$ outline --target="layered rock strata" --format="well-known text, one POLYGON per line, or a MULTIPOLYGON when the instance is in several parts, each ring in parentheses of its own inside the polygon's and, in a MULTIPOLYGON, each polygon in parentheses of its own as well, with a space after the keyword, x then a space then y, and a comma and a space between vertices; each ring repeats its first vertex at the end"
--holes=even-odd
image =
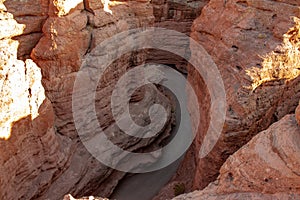
MULTIPOLYGON (((27 1, 18 2, 12 1, 1 1, 1 29, 0 33, 1 57, 1 89, 3 94, 1 98, 1 149, 6 149, 0 153, 1 174, 0 185, 0 199, 62 199, 65 194, 70 193, 75 196, 83 196, 97 193, 102 196, 108 196, 125 173, 112 170, 98 161, 90 154, 82 143, 74 125, 72 102, 73 86, 78 72, 83 62, 90 54, 96 46, 108 38, 120 32, 139 27, 151 26, 154 21, 151 4, 142 1, 118 2, 111 6, 113 15, 104 12, 100 1, 90 1, 91 7, 95 12, 95 16, 82 10, 82 1, 45 1, 37 2, 27 1), (24 61, 18 59, 27 59, 30 55, 31 59, 24 61)), ((169 135, 171 127, 171 104, 168 98, 163 95, 161 90, 154 87, 145 87, 133 94, 131 101, 130 113, 134 121, 140 125, 146 125, 149 121, 148 110, 153 103, 158 103, 165 107, 167 114, 167 124, 154 138, 146 139, 138 139, 127 136, 116 126, 110 108, 110 96, 118 79, 131 68, 144 62, 144 52, 132 52, 122 56, 117 60, 106 70, 97 87, 95 104, 97 117, 108 138, 120 147, 129 151, 150 151, 159 147, 160 142, 169 135)), ((88 59, 97 59, 99 55, 106 55, 100 50, 94 52, 88 59)), ((149 158, 145 163, 153 162, 156 158, 149 158)), ((94 127, 85 127, 89 130, 94 127)))
POLYGON ((191 37, 200 43, 211 56, 219 68, 225 87, 227 99, 227 107, 226 118, 222 133, 216 145, 209 155, 202 159, 198 159, 197 155, 209 124, 209 109, 210 101, 209 94, 206 90, 206 86, 201 77, 197 74, 192 66, 189 67, 189 79, 193 85, 197 85, 198 96, 201 101, 201 116, 207 116, 202 118, 195 143, 195 149, 190 154, 196 158, 187 157, 185 167, 195 166, 195 171, 193 185, 194 189, 203 188, 216 179, 220 167, 229 156, 249 141, 252 137, 289 113, 293 112, 298 103, 300 93, 299 72, 299 18, 292 18, 299 15, 299 2, 259 1, 252 0, 240 1, 236 0, 222 1, 212 0, 202 10, 200 17, 195 20, 192 27, 191 37))
POLYGON ((270 126, 267 130, 261 132, 257 135, 248 143, 235 153, 229 157, 220 169, 220 174, 216 181, 212 183, 202 191, 197 191, 179 196, 173 199, 216 199, 244 199, 248 200, 257 199, 300 199, 300 178, 299 174, 300 148, 299 144, 300 134, 300 129, 295 119, 295 115, 291 114, 284 117, 279 121, 270 126))
POLYGON ((266 1, 237 1, 233 0, 225 1, 217 1, 211 0, 202 10, 200 16, 193 22, 191 37, 202 45, 211 56, 221 73, 227 98, 227 105, 226 118, 222 133, 216 145, 209 155, 202 159, 199 158, 199 152, 210 122, 210 95, 205 82, 192 65, 188 66, 188 78, 197 93, 200 107, 200 123, 195 140, 173 180, 158 194, 157 199, 167 199, 174 196, 174 187, 178 184, 185 184, 185 193, 194 189, 202 189, 217 178, 220 168, 227 158, 245 144, 260 131, 264 130, 287 114, 293 112, 298 103, 299 97, 299 19, 293 17, 300 17, 299 8, 299 3, 295 1, 290 2, 266 1))

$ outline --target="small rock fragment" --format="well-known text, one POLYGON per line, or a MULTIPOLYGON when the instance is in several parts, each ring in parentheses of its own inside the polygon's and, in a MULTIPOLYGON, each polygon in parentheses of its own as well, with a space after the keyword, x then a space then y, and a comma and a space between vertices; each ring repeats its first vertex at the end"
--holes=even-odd
POLYGON ((297 107, 295 111, 295 117, 298 124, 299 126, 300 124, 300 102, 299 100, 299 105, 297 107))

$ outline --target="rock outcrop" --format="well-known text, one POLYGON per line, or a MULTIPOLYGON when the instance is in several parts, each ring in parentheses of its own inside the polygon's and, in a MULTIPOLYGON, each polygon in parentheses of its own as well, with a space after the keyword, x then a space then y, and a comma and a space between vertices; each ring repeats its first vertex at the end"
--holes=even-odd
POLYGON ((243 199, 247 200, 256 199, 300 199, 300 147, 299 143, 300 137, 300 129, 295 119, 295 115, 291 114, 284 117, 279 121, 270 126, 267 130, 261 132, 248 143, 235 153, 229 157, 220 170, 220 174, 217 180, 201 191, 196 191, 192 193, 179 196, 173 199, 201 199, 205 200, 216 199, 243 199))
POLYGON ((170 1, 156 0, 151 2, 153 5, 153 12, 155 19, 155 26, 173 30, 189 35, 191 31, 191 27, 193 22, 200 14, 203 7, 207 4, 209 0, 200 0, 184 1, 178 0, 170 1))
MULTIPOLYGON (((202 9, 208 2, 208 0, 194 0, 190 1, 174 0, 167 1, 163 0, 155 0, 151 2, 153 6, 153 14, 155 18, 154 25, 156 27, 164 28, 170 30, 178 31, 187 35, 190 35, 191 31, 191 27, 193 22, 200 14, 202 9)), ((148 52, 147 58, 147 62, 165 64, 177 69, 182 73, 187 74, 187 60, 184 59, 176 55, 161 50, 153 49, 148 52)), ((190 54, 188 44, 186 47, 186 55, 190 54)))
MULTIPOLYGON (((2 12, 8 12, 18 24, 24 26, 24 30, 20 33, 16 35, 10 34, 11 37, 14 37, 14 40, 18 41, 19 45, 17 55, 19 59, 25 59, 30 58, 30 54, 32 50, 38 42, 42 36, 42 27, 45 21, 48 16, 49 2, 48 0, 34 1, 35 0, 22 1, 18 1, 2 0, 3 4, 2 12)), ((9 20, 6 25, 2 24, 2 26, 8 29, 13 27, 9 20)), ((18 33, 13 30, 13 32, 18 33)))
POLYGON ((205 191, 201 192, 194 192, 190 194, 186 195, 184 195, 174 198, 174 200, 234 200, 242 199, 249 200, 255 200, 259 199, 268 200, 280 200, 285 199, 290 200, 299 199, 299 195, 295 194, 289 194, 281 193, 271 194, 251 193, 240 193, 224 194, 220 194, 210 193, 210 191, 205 191))
MULTIPOLYGON (((201 120, 196 139, 181 168, 178 172, 178 180, 184 181, 185 177, 194 178, 193 189, 201 189, 217 178, 219 169, 228 157, 249 141, 252 137, 289 113, 293 112, 298 103, 300 97, 299 68, 299 19, 292 20, 293 16, 300 16, 299 10, 300 2, 264 1, 248 0, 244 1, 232 0, 225 1, 211 0, 202 10, 201 15, 193 22, 191 37, 200 43, 212 57, 218 67, 224 81, 227 99, 227 112, 222 134, 213 150, 204 158, 200 160, 197 156, 209 124, 209 112, 210 98, 201 76, 196 73, 191 65, 188 69, 188 79, 197 88, 196 92, 200 100, 199 104, 201 108, 201 120), (191 165, 196 171, 194 175, 191 165)), ((185 181, 188 186, 190 181, 185 181)))
MULTIPOLYGON (((18 59, 18 51, 23 42, 17 41, 25 34, 30 35, 31 31, 39 29, 36 27, 28 27, 23 24, 18 24, 18 20, 26 19, 28 12, 28 6, 21 11, 16 11, 16 8, 9 2, 6 7, 1 1, 0 8, 1 27, 0 34, 0 67, 0 86, 1 90, 0 105, 1 109, 0 134, 0 199, 28 199, 35 198, 40 194, 48 187, 52 180, 57 178, 61 173, 61 169, 67 164, 68 160, 67 156, 70 150, 68 147, 63 145, 67 142, 55 133, 54 120, 55 117, 51 103, 45 95, 45 92, 41 82, 42 77, 40 68, 30 59, 23 61, 18 59), (15 21, 13 13, 18 13, 15 21)), ((42 17, 31 17, 38 25, 42 17)), ((32 44, 24 48, 29 51, 32 44)), ((35 12, 40 12, 38 8, 35 12)), ((18 1, 16 4, 20 5, 18 1)))
MULTIPOLYGON (((45 23, 43 28, 44 36, 37 45, 31 54, 35 62, 41 67, 43 75, 43 82, 47 95, 51 101, 55 112, 56 117, 55 124, 57 133, 71 140, 73 152, 69 154, 70 158, 70 165, 65 168, 65 172, 55 180, 43 196, 43 198, 49 198, 60 199, 65 193, 70 193, 75 196, 81 196, 95 194, 102 196, 108 196, 121 178, 126 174, 124 173, 115 171, 105 166, 94 158, 85 148, 79 139, 74 125, 72 113, 72 102, 73 86, 75 78, 83 60, 95 47, 106 39, 120 32, 139 27, 148 26, 153 22, 152 9, 150 4, 146 2, 122 2, 118 5, 112 6, 113 15, 104 12, 99 1, 90 1, 91 7, 95 11, 95 16, 81 11, 77 9, 71 9, 69 13, 60 10, 60 4, 53 4, 55 8, 45 23)), ((154 139, 137 140, 123 134, 114 123, 114 120, 110 111, 110 97, 115 84, 124 73, 133 66, 143 63, 143 53, 136 52, 132 52, 123 56, 113 63, 100 80, 101 84, 97 89, 96 96, 96 110, 99 122, 104 130, 107 129, 108 135, 112 142, 119 145, 120 148, 132 151, 136 151, 140 148, 150 145, 154 139)), ((162 96, 158 90, 149 90, 152 92, 147 95, 139 94, 135 96, 135 103, 143 99, 143 102, 136 106, 131 114, 133 118, 139 119, 142 126, 147 120, 148 115, 139 113, 141 107, 145 108, 160 99, 162 105, 166 105, 170 109, 168 100, 162 96)), ((100 52, 94 52, 94 60, 99 55, 106 55, 100 52)), ((162 139, 168 135, 169 127, 162 139)))
MULTIPOLYGON (((82 143, 75 128, 72 109, 72 98, 74 81, 83 61, 97 45, 106 39, 120 32, 139 27, 151 26, 154 21, 151 4, 145 1, 116 2, 111 7, 113 15, 104 12, 100 1, 90 1, 91 7, 95 12, 95 16, 82 10, 82 1, 47 0, 38 2, 24 1, 1 1, 1 28, 0 32, 1 60, 0 82, 2 94, 0 99, 1 115, 0 127, 1 133, 0 149, 6 149, 0 153, 0 199, 62 199, 65 194, 70 193, 75 196, 82 196, 94 194, 101 196, 108 196, 119 181, 126 174, 109 168, 97 160, 90 154, 82 143), (28 58, 30 54, 32 59, 18 60, 28 58)), ((120 147, 129 151, 149 151, 157 148, 160 144, 169 134, 172 124, 168 123, 156 137, 148 139, 138 139, 127 136, 116 126, 110 110, 110 96, 118 79, 130 68, 144 62, 144 52, 132 52, 122 56, 111 65, 102 78, 96 92, 96 113, 103 130, 107 129, 107 136, 120 147)), ((154 87, 140 89, 132 96, 130 109, 132 117, 138 124, 145 125, 149 121, 148 110, 151 105, 156 102, 164 106, 168 114, 168 122, 171 120, 171 104, 168 98, 162 94, 162 90, 154 87)), ((105 55, 96 51, 90 59, 97 59, 97 55, 105 55)), ((152 162, 155 158, 144 161, 152 162)))
MULTIPOLYGON (((300 64, 300 19, 290 17, 300 17, 298 0, 287 1, 253 0, 221 0, 167 1, 155 0, 151 2, 143 0, 127 1, 112 1, 110 7, 112 14, 103 11, 103 4, 98 0, 90 0, 89 4, 95 15, 83 10, 82 0, 60 0, 20 1, 0 0, 0 86, 1 90, 0 105, 0 162, 0 199, 63 199, 64 195, 70 193, 76 197, 93 195, 106 197, 110 195, 120 179, 124 177, 125 173, 109 168, 93 157, 83 144, 74 123, 72 100, 74 89, 74 82, 83 63, 98 69, 107 53, 95 47, 105 40, 121 32, 136 28, 153 26, 171 29, 187 34, 202 45, 215 61, 223 78, 227 97, 227 112, 222 134, 213 150, 205 158, 199 159, 198 155, 209 124, 210 97, 205 82, 192 66, 186 67, 186 61, 167 52, 146 50, 134 51, 123 55, 115 61, 104 71, 95 91, 95 109, 98 120, 107 137, 122 149, 137 152, 146 152, 160 147, 165 138, 169 136, 173 121, 171 100, 160 87, 146 86, 135 92, 130 101, 130 113, 133 120, 138 124, 143 126, 149 123, 148 111, 154 102, 163 106, 167 112, 167 125, 153 138, 142 139, 126 135, 116 124, 111 111, 111 94, 119 78, 133 67, 148 62, 159 62, 178 69, 184 73, 188 72, 188 78, 198 95, 200 108, 200 125, 196 138, 173 180, 160 194, 156 199, 166 199, 172 196, 174 184, 184 185, 185 192, 195 189, 202 189, 211 183, 206 189, 182 196, 177 198, 207 199, 258 198, 273 199, 298 198, 299 190, 299 127, 295 120, 299 123, 299 105, 295 115, 286 115, 292 113, 299 102, 300 96, 299 68, 300 64)), ((151 163, 161 155, 153 155, 141 162, 151 163)), ((92 133, 97 132, 89 125, 80 127, 92 133)), ((88 120, 85 112, 81 112, 82 121, 88 120)), ((82 100, 82 108, 89 106, 88 101, 82 100)), ((92 141, 95 135, 91 134, 85 138, 92 141)), ((187 43, 186 54, 193 55, 190 51, 187 43)))

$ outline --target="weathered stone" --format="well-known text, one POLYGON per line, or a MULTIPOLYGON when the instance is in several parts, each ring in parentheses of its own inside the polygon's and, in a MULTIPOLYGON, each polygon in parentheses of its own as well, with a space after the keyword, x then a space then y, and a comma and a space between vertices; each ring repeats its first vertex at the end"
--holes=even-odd
POLYGON ((300 106, 298 105, 295 111, 295 117, 298 124, 299 126, 300 124, 300 106))
MULTIPOLYGON (((1 2, 1 28, 0 33, 1 59, 0 81, 2 93, 0 100, 1 113, 0 128, 0 147, 6 150, 0 153, 0 199, 62 199, 65 194, 71 193, 77 196, 89 195, 101 188, 101 196, 108 196, 125 173, 118 174, 94 158, 81 142, 74 125, 74 121, 72 113, 72 98, 74 81, 84 58, 101 42, 117 33, 134 28, 149 26, 153 23, 152 8, 148 2, 127 2, 110 6, 116 15, 110 16, 103 12, 101 1, 91 1, 91 7, 95 10, 96 16, 81 11, 82 7, 81 1, 47 1, 37 2, 23 1, 17 2, 13 1, 1 2), (25 58, 30 54, 33 60, 20 61, 18 57, 25 58)), ((129 137, 118 128, 113 119, 110 109, 110 96, 116 82, 134 64, 138 64, 144 61, 143 52, 132 52, 119 58, 110 68, 100 82, 96 95, 97 113, 100 123, 106 131, 109 138, 116 144, 129 151, 139 151, 146 147, 151 151, 157 147, 169 135, 171 124, 166 125, 154 138, 145 139, 129 137)), ((144 125, 149 121, 148 110, 154 101, 166 107, 169 121, 171 117, 171 109, 169 100, 158 90, 152 87, 135 93, 130 109, 132 117, 137 123, 144 125)), ((152 156, 139 161, 146 163, 152 162, 158 157, 152 156)), ((99 49, 94 59, 100 59, 98 55, 106 56, 99 49)))
POLYGON ((28 0, 30 1, 3 1, 2 7, 2 10, 7 12, 1 12, 1 15, 10 15, 7 19, 11 19, 9 21, 5 20, 1 21, 1 23, 7 23, 2 25, 6 29, 11 28, 13 32, 18 33, 14 35, 8 33, 11 37, 21 35, 15 38, 19 43, 18 58, 24 60, 28 58, 33 48, 41 37, 42 33, 42 27, 48 15, 49 2, 48 0, 36 1, 28 0), (17 26, 12 24, 17 22, 17 26), (16 32, 14 29, 20 30, 16 32))
POLYGON ((3 29, 1 31, 0 35, 0 39, 10 38, 14 36, 17 36, 22 34, 25 28, 25 25, 21 24, 18 24, 16 20, 14 19, 12 13, 0 12, 0 16, 1 22, 0 20, 0 25, 3 29))
MULTIPOLYGON (((299 198, 294 193, 299 193, 299 162, 298 127, 292 115, 284 118, 254 138, 257 133, 264 130, 287 114, 293 112, 299 100, 299 19, 294 28, 291 16, 299 16, 299 2, 295 0, 291 1, 248 0, 244 1, 232 0, 223 1, 215 0, 201 0, 184 2, 155 0, 150 3, 146 0, 128 1, 111 1, 112 15, 103 11, 103 3, 98 0, 90 0, 90 7, 95 11, 95 16, 82 10, 82 1, 61 0, 23 1, 8 1, 0 0, 0 86, 2 93, 0 100, 0 148, 5 150, 0 152, 0 199, 62 199, 65 194, 70 193, 76 197, 95 194, 105 197, 110 195, 119 180, 123 178, 125 173, 116 171, 105 166, 94 158, 81 142, 74 124, 72 105, 73 85, 83 61, 91 54, 97 66, 109 52, 94 49, 97 45, 118 33, 134 28, 156 26, 174 30, 190 35, 206 49, 218 66, 224 81, 227 97, 227 114, 222 136, 213 151, 204 159, 198 159, 198 153, 209 122, 210 97, 205 84, 200 75, 189 65, 189 80, 194 87, 199 99, 201 120, 196 139, 172 182, 162 192, 157 198, 166 199, 172 196, 174 183, 183 183, 188 191, 192 188, 203 188, 210 182, 215 180, 221 166, 228 157, 252 138, 251 142, 227 160, 221 169, 219 179, 203 191, 189 194, 183 198, 210 199, 250 199, 259 198, 272 199, 299 198), (283 38, 284 42, 281 47, 277 47, 283 38)), ((162 91, 152 87, 139 89, 132 97, 130 107, 131 116, 140 126, 149 123, 148 110, 154 101, 162 105, 167 109, 169 124, 153 139, 137 139, 124 134, 116 125, 110 109, 110 96, 118 79, 134 66, 147 62, 157 61, 186 72, 186 61, 167 52, 152 51, 140 51, 125 54, 112 64, 101 79, 97 88, 95 105, 98 119, 110 140, 129 151, 144 151, 156 149, 169 134, 171 127, 171 108, 169 99, 162 95, 162 91)), ((152 162, 160 155, 152 155, 140 161, 144 163, 152 162)), ((296 118, 299 122, 299 109, 296 109, 296 118)), ((86 129, 94 133, 93 127, 86 126, 86 129)), ((87 114, 82 112, 82 120, 86 119, 87 114)), ((88 106, 87 101, 83 101, 81 106, 88 106)), ((189 54, 189 44, 185 45, 189 54)), ((92 133, 88 139, 94 139, 92 133)))
MULTIPOLYGON (((193 22, 200 14, 202 9, 208 2, 208 0, 183 1, 166 1, 156 0, 152 1, 153 9, 153 14, 155 18, 154 26, 183 33, 190 36, 191 31, 191 27, 193 22)), ((174 68, 176 68, 181 72, 185 74, 187 73, 187 62, 184 58, 180 58, 179 56, 171 54, 171 53, 155 49, 151 49, 148 53, 147 58, 147 62, 151 63, 155 63, 166 64, 174 68)), ((186 56, 190 53, 188 47, 189 45, 187 44, 186 56)))
MULTIPOLYGON (((67 154, 69 158, 69 163, 65 166, 62 174, 58 177, 53 182, 40 198, 46 199, 50 198, 59 199, 68 193, 77 196, 91 195, 98 191, 100 196, 108 196, 112 191, 118 182, 124 175, 124 173, 116 174, 113 169, 108 168, 94 158, 85 148, 81 142, 74 124, 72 105, 72 99, 74 82, 83 60, 89 56, 89 60, 95 60, 91 63, 97 68, 105 58, 106 54, 102 49, 93 49, 100 43, 114 35, 120 32, 139 27, 148 26, 153 23, 152 8, 148 2, 126 2, 111 7, 114 15, 110 15, 104 12, 99 1, 90 1, 91 7, 95 11, 95 16, 80 11, 80 6, 68 11, 66 10, 64 4, 57 4, 60 2, 55 2, 57 12, 53 9, 54 13, 46 21, 43 28, 44 35, 34 49, 31 55, 36 63, 41 67, 43 76, 43 82, 47 95, 52 103, 56 117, 55 122, 56 131, 64 138, 70 138, 74 152, 67 154), (83 164, 82 159, 87 161, 83 164)), ((137 53, 133 52, 122 56, 110 66, 103 75, 96 92, 96 110, 98 119, 102 129, 106 132, 109 139, 123 149, 130 151, 136 151, 153 143, 154 138, 148 139, 140 139, 127 136, 118 128, 111 113, 110 97, 116 83, 121 76, 134 64, 131 60, 135 60, 136 64, 142 63, 144 59, 143 52, 137 53)), ((168 112, 170 112, 170 107, 169 102, 158 90, 149 88, 147 93, 136 93, 141 96, 135 96, 135 102, 131 111, 132 118, 136 119, 139 124, 144 125, 147 121, 148 116, 147 111, 152 102, 159 102, 166 107, 168 112), (140 109, 145 107, 145 111, 140 109)), ((158 142, 168 136, 169 129, 168 126, 159 134, 161 138, 154 141, 158 142)), ((147 163, 152 162, 154 158, 146 158, 143 162, 147 163)), ((82 120, 88 119, 88 115, 82 114, 82 120)), ((83 99, 81 107, 88 106, 83 99)), ((95 127, 89 127, 88 131, 92 133, 95 127)), ((93 138, 92 134, 90 140, 93 138)))
POLYGON ((300 162, 300 146, 298 141, 300 140, 300 129, 295 120, 295 115, 286 115, 279 122, 275 123, 266 130, 261 132, 248 143, 235 153, 229 157, 220 170, 220 174, 217 180, 201 191, 196 191, 192 193, 179 196, 174 199, 231 199, 243 199, 247 200, 258 199, 300 199, 300 162))
POLYGON ((0 105, 1 109, 0 116, 0 146, 1 150, 0 155, 0 199, 31 199, 37 197, 48 186, 52 179, 61 173, 60 169, 66 164, 68 158, 63 155, 68 154, 69 146, 65 140, 61 140, 55 133, 54 126, 54 112, 50 101, 46 98, 44 89, 41 83, 42 77, 40 68, 30 59, 23 61, 17 59, 18 45, 20 43, 10 38, 22 34, 21 29, 13 27, 24 27, 13 20, 13 14, 7 12, 1 12, 2 17, 1 22, 0 35, 5 37, 0 40, 0 57, 1 62, 0 77, 0 86, 1 90, 0 105))
MULTIPOLYGON (((226 91, 227 101, 227 112, 222 134, 213 150, 205 158, 196 160, 194 164, 191 158, 187 157, 185 166, 197 165, 195 174, 189 174, 193 171, 181 169, 182 177, 194 177, 194 189, 204 188, 209 183, 217 178, 219 169, 228 157, 246 143, 255 135, 288 113, 292 113, 296 106, 300 97, 299 70, 297 69, 299 65, 299 40, 294 38, 298 38, 299 20, 295 19, 294 25, 291 16, 299 16, 299 4, 285 3, 274 1, 264 1, 248 0, 243 2, 235 0, 224 1, 212 0, 202 10, 201 15, 194 21, 191 36, 203 46, 215 62, 222 76, 226 91), (283 39, 282 47, 278 47, 283 39)), ((196 92, 200 100, 200 116, 207 116, 202 118, 195 142, 195 149, 191 149, 193 155, 197 155, 209 124, 209 110, 210 100, 206 85, 191 65, 188 70, 189 74, 188 78, 192 84, 196 86, 196 92)))

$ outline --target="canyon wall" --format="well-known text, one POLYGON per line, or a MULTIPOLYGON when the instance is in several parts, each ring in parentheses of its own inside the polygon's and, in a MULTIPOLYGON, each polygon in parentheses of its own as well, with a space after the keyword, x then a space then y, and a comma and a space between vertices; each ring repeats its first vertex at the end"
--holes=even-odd
MULTIPOLYGON (((201 121, 195 142, 195 152, 191 153, 197 160, 191 164, 191 158, 187 157, 185 162, 190 164, 182 167, 194 165, 196 170, 192 184, 194 189, 202 189, 217 178, 221 166, 229 156, 249 141, 252 137, 289 113, 293 113, 300 97, 299 68, 299 19, 292 19, 300 16, 299 1, 264 1, 248 0, 244 1, 232 0, 224 1, 212 0, 202 10, 201 15, 193 22, 191 37, 200 43, 211 56, 217 65, 222 76, 225 87, 227 99, 227 107, 226 118, 221 136, 213 150, 203 160, 197 157, 204 137, 209 124, 209 111, 210 99, 204 82, 191 65, 188 70, 188 78, 197 88, 198 95, 202 100, 201 105, 208 105, 201 108, 201 116, 206 116, 201 121)), ((182 173, 186 173, 183 167, 182 173)))
POLYGON ((184 199, 214 200, 221 199, 250 199, 300 199, 300 182, 299 169, 300 147, 298 142, 300 136, 299 132, 300 128, 295 119, 295 114, 285 116, 280 120, 272 125, 266 130, 261 132, 239 150, 228 158, 221 168, 219 178, 201 191, 196 191, 173 198, 177 200, 184 199))
MULTIPOLYGON (((190 1, 176 0, 154 0, 150 2, 153 6, 153 14, 155 18, 154 22, 154 26, 171 30, 177 31, 186 35, 190 35, 191 31, 191 27, 193 22, 200 14, 203 7, 207 4, 209 0, 194 0, 190 1)), ((146 62, 152 63, 156 63, 165 64, 178 70, 185 75, 187 72, 187 60, 184 59, 176 55, 160 50, 155 49, 151 49, 148 53, 146 62)), ((189 50, 189 46, 186 46, 186 54, 190 54, 189 50)))
POLYGON ((175 0, 171 1, 159 0, 150 1, 153 5, 153 14, 155 18, 154 25, 158 27, 174 30, 189 35, 191 31, 191 27, 193 22, 200 14, 203 7, 207 4, 209 0, 197 0, 187 1, 175 0))
POLYGON ((11 1, 5 6, 1 0, 1 29, 0 33, 1 59, 1 103, 0 144, 1 148, 0 159, 0 199, 30 199, 43 192, 45 188, 49 187, 51 180, 55 179, 61 174, 61 170, 68 162, 68 157, 66 156, 70 151, 69 146, 64 146, 67 141, 55 133, 54 119, 55 115, 50 101, 45 95, 44 89, 41 83, 42 77, 40 68, 30 59, 19 60, 20 57, 27 57, 30 50, 34 44, 30 43, 26 38, 35 38, 31 42, 35 43, 40 33, 41 22, 45 19, 44 13, 47 8, 42 4, 33 3, 32 6, 36 10, 29 16, 29 6, 19 9, 20 1, 14 5, 11 1), (26 26, 31 20, 37 23, 31 26, 26 26), (12 13, 17 13, 15 19, 12 13))
MULTIPOLYGON (((211 98, 206 84, 193 65, 187 67, 189 81, 193 85, 198 97, 201 117, 195 140, 172 181, 160 192, 156 199, 167 199, 174 195, 174 185, 181 184, 185 185, 185 192, 204 188, 218 177, 220 168, 229 156, 239 149, 261 131, 267 129, 270 125, 279 120, 287 114, 292 113, 297 105, 300 97, 299 68, 299 19, 293 17, 300 17, 299 2, 295 1, 262 1, 248 0, 244 1, 232 0, 223 1, 211 0, 202 10, 200 15, 193 23, 190 36, 205 48, 216 64, 221 74, 227 97, 227 111, 222 133, 212 151, 204 158, 199 157, 201 147, 210 123, 211 98)), ((200 198, 199 194, 191 199, 200 198)), ((191 56, 195 55, 191 47, 191 56)), ((191 114, 195 116, 193 108, 191 114)), ((228 196, 229 199, 236 196, 228 196)), ((192 60, 198 57, 191 57, 192 60)))
MULTIPOLYGON (((241 0, 165 1, 157 0, 150 2, 142 0, 132 1, 115 1, 111 3, 112 15, 103 11, 103 4, 96 0, 90 0, 90 7, 94 10, 95 15, 85 11, 81 0, 53 0, 27 1, 0 0, 0 83, 2 94, 0 100, 1 114, 0 129, 0 189, 0 199, 62 199, 65 194, 70 193, 76 197, 92 195, 109 196, 125 173, 113 170, 102 164, 89 153, 81 141, 75 127, 72 106, 73 85, 81 66, 87 60, 96 62, 90 65, 97 68, 106 54, 94 48, 107 39, 123 31, 141 27, 156 26, 175 30, 189 35, 203 46, 217 65, 224 82, 227 98, 227 112, 222 134, 213 150, 204 158, 200 159, 198 155, 209 124, 210 96, 205 82, 191 65, 186 66, 188 62, 167 52, 152 50, 134 51, 123 55, 105 71, 96 90, 96 111, 97 117, 108 138, 123 149, 134 151, 149 151, 159 147, 161 142, 169 135, 173 120, 171 103, 162 90, 151 86, 142 88, 133 95, 130 110, 133 119, 142 126, 149 122, 147 111, 154 101, 163 105, 168 112, 168 125, 153 139, 136 139, 125 135, 117 126, 110 111, 110 95, 119 78, 134 66, 149 62, 166 64, 188 74, 188 78, 198 95, 200 108, 200 125, 194 142, 185 157, 172 182, 162 190, 156 199, 165 199, 174 196, 172 186, 176 183, 184 183, 187 192, 193 189, 202 189, 211 183, 205 190, 192 193, 177 198, 203 199, 244 198, 242 193, 247 192, 250 198, 293 198, 293 193, 299 193, 298 163, 299 155, 290 152, 299 152, 298 145, 292 142, 298 140, 299 129, 292 114, 300 98, 299 69, 299 19, 291 17, 300 17, 299 1, 241 0), (263 166, 254 171, 256 166, 263 166), (281 188, 278 192, 274 187, 281 188)), ((187 54, 194 55, 186 45, 187 54)), ((150 158, 144 162, 152 162, 156 158, 150 158)), ((87 101, 83 101, 82 106, 87 108, 87 101)), ((82 127, 92 132, 92 127, 82 127)))
MULTIPOLYGON (((0 33, 1 57, 1 136, 0 145, 1 149, 0 158, 0 199, 62 199, 65 194, 70 193, 76 196, 95 194, 103 196, 109 196, 114 188, 125 173, 113 170, 101 163, 92 156, 81 142, 74 124, 72 104, 73 85, 79 70, 85 59, 94 60, 100 59, 100 63, 93 63, 97 68, 101 63, 101 49, 93 50, 96 46, 108 38, 120 32, 135 28, 152 26, 154 22, 152 7, 150 3, 146 1, 117 2, 111 6, 113 15, 107 13, 102 10, 103 6, 99 1, 90 1, 90 5, 96 15, 84 11, 82 1, 13 1, 1 1, 1 29, 0 33)), ((148 109, 155 102, 165 107, 168 114, 167 123, 163 130, 154 137, 149 139, 138 139, 125 135, 116 125, 110 110, 110 97, 116 83, 121 76, 132 67, 143 63, 145 59, 145 52, 131 52, 122 56, 110 65, 101 78, 96 90, 96 111, 99 122, 109 138, 121 148, 131 151, 150 151, 158 147, 161 141, 168 136, 171 128, 171 102, 161 91, 154 87, 142 88, 133 95, 130 109, 132 117, 138 124, 143 125, 149 122, 148 109)), ((154 162, 155 157, 144 161, 145 163, 154 162)), ((94 127, 83 127, 88 130, 94 127)), ((82 102, 83 107, 87 105, 82 102)))

